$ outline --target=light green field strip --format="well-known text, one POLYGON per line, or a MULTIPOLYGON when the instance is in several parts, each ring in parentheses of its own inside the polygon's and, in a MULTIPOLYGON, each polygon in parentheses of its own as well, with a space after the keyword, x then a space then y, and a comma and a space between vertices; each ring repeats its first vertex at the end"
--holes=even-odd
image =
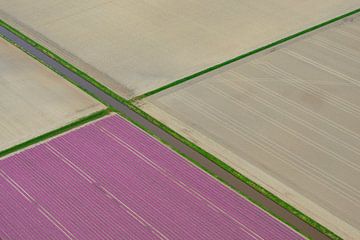
POLYGON ((226 69, 213 72, 199 78, 144 99, 138 105, 145 111, 183 136, 222 160, 236 170, 268 189, 274 194, 346 239, 360 239, 360 151, 360 19, 360 15, 355 15, 335 25, 288 44, 268 54, 254 58, 244 63, 233 64, 226 69))
POLYGON ((287 0, 270 1, 266 0, 228 0, 220 2, 213 0, 185 0, 181 1, 171 0, 134 1, 128 0, 119 1, 99 0, 78 1, 68 0, 39 0, 35 1, 21 0, 0 0, 0 17, 20 31, 78 67, 124 98, 129 99, 153 90, 203 70, 219 64, 278 40, 358 8, 359 4, 358 0, 305 0, 301 1, 287 0))
POLYGON ((0 140, 0 151, 28 140, 52 130, 56 129, 104 108, 102 104, 96 101, 82 92, 71 84, 65 81, 59 76, 18 49, 0 37, 0 140))
POLYGON ((299 37, 318 29, 345 18, 351 16, 360 12, 360 8, 355 10, 324 22, 314 26, 281 39, 241 55, 211 67, 195 73, 191 75, 177 80, 173 82, 138 96, 130 100, 134 102, 158 93, 162 91, 175 86, 183 83, 200 76, 225 66, 232 63, 248 57, 261 52, 265 50, 270 49, 282 44, 299 37))
POLYGON ((21 143, 6 149, 2 151, 0 151, 0 158, 1 158, 12 153, 22 150, 33 145, 44 141, 51 138, 75 128, 87 123, 93 121, 102 117, 108 114, 109 114, 110 110, 109 109, 105 109, 91 114, 85 117, 79 119, 68 124, 64 126, 46 133, 21 143))

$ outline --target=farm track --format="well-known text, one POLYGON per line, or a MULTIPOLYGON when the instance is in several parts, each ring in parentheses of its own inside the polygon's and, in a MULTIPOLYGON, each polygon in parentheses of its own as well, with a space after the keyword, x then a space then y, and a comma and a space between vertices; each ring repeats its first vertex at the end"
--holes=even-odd
POLYGON ((91 83, 70 70, 49 56, 8 30, 1 26, 0 29, 0 34, 10 41, 14 43, 36 59, 40 61, 55 71, 71 81, 81 88, 101 101, 133 121, 142 126, 180 152, 196 162, 202 167, 206 169, 211 173, 224 181, 235 189, 247 196, 255 202, 297 229, 305 235, 315 239, 329 239, 327 236, 308 224, 285 209, 250 186, 222 168, 176 138, 138 113, 129 105, 120 101, 113 96, 96 87, 91 83))

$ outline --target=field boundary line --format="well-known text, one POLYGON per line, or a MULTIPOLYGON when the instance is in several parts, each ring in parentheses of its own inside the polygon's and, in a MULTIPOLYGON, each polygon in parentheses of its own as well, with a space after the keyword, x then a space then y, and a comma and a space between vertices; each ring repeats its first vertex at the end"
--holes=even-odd
MULTIPOLYGON (((57 55, 41 45, 0 19, 0 26, 1 26, 57 62, 80 77, 87 81, 97 88, 116 100, 125 105, 125 106, 182 143, 200 154, 204 157, 249 186, 289 212, 331 239, 336 240, 341 240, 342 238, 324 226, 314 220, 261 186, 248 178, 210 153, 195 144, 150 115, 135 105, 133 99, 127 100, 119 95, 84 72, 80 70, 57 55)), ((206 172, 248 199, 257 206, 268 212, 276 218, 303 235, 310 239, 308 235, 303 234, 300 230, 274 213, 269 209, 265 207, 260 203, 254 201, 251 197, 246 195, 239 190, 235 188, 208 169, 204 167, 198 162, 180 151, 169 143, 158 136, 148 129, 118 110, 101 100, 96 96, 85 89, 74 81, 65 76, 18 45, 4 36, 1 36, 5 39, 22 50, 35 59, 63 77, 67 80, 87 93, 108 107, 105 115, 110 111, 115 112, 145 131, 149 134, 157 139, 206 172)), ((325 25, 360 12, 360 8, 349 13, 328 21, 325 25)), ((0 156, 9 154, 2 151, 0 156)), ((39 142, 49 137, 36 141, 39 142)), ((20 146, 19 149, 26 148, 20 146)), ((64 129, 62 132, 68 131, 64 129)), ((13 149, 11 152, 17 151, 13 149)), ((4 151, 10 151, 8 149, 4 151)), ((42 136, 37 137, 41 138, 42 136)))
POLYGON ((90 114, 90 115, 80 118, 71 122, 66 125, 38 136, 31 139, 18 144, 4 150, 0 151, 0 161, 1 161, 3 157, 36 144, 44 141, 68 131, 75 128, 103 117, 109 114, 112 111, 108 108, 101 110, 90 114))
POLYGON ((240 55, 221 63, 215 65, 200 71, 193 74, 177 80, 153 90, 147 92, 138 96, 133 97, 128 101, 134 102, 150 96, 160 92, 188 81, 212 71, 240 60, 268 49, 279 45, 301 36, 305 34, 309 33, 328 25, 360 12, 360 8, 359 8, 347 13, 331 19, 291 35, 273 42, 240 55))

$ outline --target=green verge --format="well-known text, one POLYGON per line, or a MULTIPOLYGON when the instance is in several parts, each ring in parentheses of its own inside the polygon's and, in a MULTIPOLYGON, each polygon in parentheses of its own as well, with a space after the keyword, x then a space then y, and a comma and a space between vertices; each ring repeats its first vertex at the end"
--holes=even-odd
MULTIPOLYGON (((214 156, 165 125, 136 106, 133 102, 140 99, 154 94, 168 88, 186 81, 210 71, 256 53, 294 38, 352 15, 360 12, 360 8, 358 9, 325 22, 281 40, 243 55, 190 76, 158 89, 132 99, 128 100, 120 96, 96 80, 63 59, 57 55, 28 37, 0 19, 0 25, 7 29, 39 50, 91 83, 96 87, 124 104, 157 126, 183 143, 201 154, 205 157, 250 186, 251 187, 287 210, 325 235, 334 240, 341 240, 342 238, 330 230, 276 196, 258 184, 254 182, 214 156)), ((177 152, 218 179, 219 178, 204 168, 194 160, 175 149, 176 153, 177 152)), ((100 100, 98 98, 85 90, 70 79, 66 78, 66 79, 97 99, 100 100)), ((266 211, 270 213, 296 230, 294 227, 266 209, 266 211)), ((151 133, 151 132, 130 119, 131 122, 145 130, 146 132, 151 133)), ((157 138, 162 142, 171 147, 170 145, 161 139, 157 138)), ((124 115, 111 108, 109 108, 123 116, 124 115)), ((220 180, 232 188, 229 184, 222 180, 220 180)), ((259 203, 254 203, 257 205, 263 208, 259 203)), ((109 106, 108 104, 104 103, 105 105, 109 106)), ((39 61, 36 57, 35 59, 39 61)))
POLYGON ((298 32, 294 34, 261 47, 231 59, 213 66, 198 72, 191 75, 175 81, 143 94, 135 97, 130 100, 132 101, 136 101, 155 94, 167 89, 175 86, 212 71, 232 63, 270 48, 281 44, 315 30, 323 27, 337 21, 355 14, 360 12, 360 8, 355 10, 327 21, 311 27, 302 31, 298 32))
POLYGON ((0 158, 17 151, 21 150, 25 148, 43 141, 53 137, 70 130, 77 127, 100 118, 110 113, 110 109, 104 109, 91 114, 87 116, 74 121, 64 126, 36 137, 4 150, 0 152, 0 158))

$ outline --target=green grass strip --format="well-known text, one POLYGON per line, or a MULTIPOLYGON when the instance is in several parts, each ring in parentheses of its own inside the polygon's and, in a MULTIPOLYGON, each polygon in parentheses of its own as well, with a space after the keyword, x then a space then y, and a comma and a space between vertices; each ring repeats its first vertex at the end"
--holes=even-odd
POLYGON ((74 121, 64 126, 34 138, 14 146, 4 150, 0 152, 0 158, 17 151, 21 150, 25 148, 43 141, 75 128, 92 121, 100 118, 108 114, 109 114, 110 110, 108 109, 103 109, 105 110, 98 111, 87 116, 74 121))
MULTIPOLYGON (((133 101, 149 96, 175 85, 189 80, 195 77, 248 56, 282 43, 294 38, 352 15, 360 12, 360 8, 358 9, 325 22, 281 40, 230 60, 226 62, 207 69, 198 73, 164 86, 160 88, 130 100, 127 100, 114 92, 85 73, 63 59, 46 48, 31 39, 0 19, 0 25, 7 29, 19 37, 60 63, 92 84, 115 99, 123 103, 136 112, 180 141, 198 152, 208 159, 215 163, 219 166, 250 186, 254 189, 284 208, 325 235, 334 240, 339 240, 343 239, 327 228, 287 203, 261 186, 240 173, 216 157, 190 141, 148 114, 133 104, 133 101)), ((202 168, 197 162, 176 150, 179 153, 202 168)), ((131 121, 138 126, 150 133, 151 132, 145 129, 135 122, 131 121)), ((83 89, 71 80, 67 79, 74 84, 83 89)), ((255 204, 261 207, 259 203, 255 204)), ((284 221, 273 214, 277 218, 284 221)), ((287 224, 293 228, 291 225, 285 222, 287 224)), ((213 176, 215 175, 209 172, 213 176)))
POLYGON ((191 75, 175 81, 163 86, 143 94, 135 97, 130 100, 132 101, 136 101, 155 94, 175 86, 212 71, 237 61, 265 50, 281 44, 315 30, 350 16, 360 12, 360 8, 355 10, 327 21, 311 27, 309 28, 271 43, 236 57, 203 70, 198 72, 191 75))

